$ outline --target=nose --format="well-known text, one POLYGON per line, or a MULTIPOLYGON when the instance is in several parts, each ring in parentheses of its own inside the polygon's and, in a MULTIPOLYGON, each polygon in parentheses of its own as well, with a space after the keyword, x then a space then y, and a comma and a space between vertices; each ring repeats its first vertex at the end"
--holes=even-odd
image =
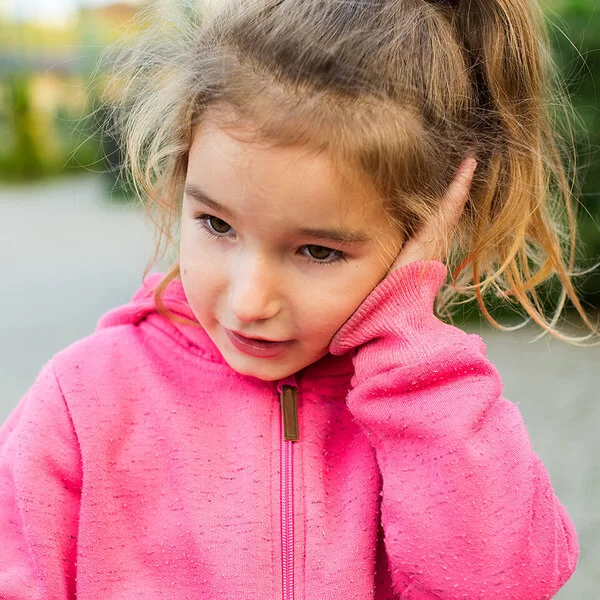
POLYGON ((274 266, 262 257, 256 256, 252 257, 238 257, 237 267, 232 270, 229 289, 229 305, 234 316, 240 323, 249 323, 259 320, 264 320, 275 317, 281 310, 281 300, 278 283, 278 277, 274 266))

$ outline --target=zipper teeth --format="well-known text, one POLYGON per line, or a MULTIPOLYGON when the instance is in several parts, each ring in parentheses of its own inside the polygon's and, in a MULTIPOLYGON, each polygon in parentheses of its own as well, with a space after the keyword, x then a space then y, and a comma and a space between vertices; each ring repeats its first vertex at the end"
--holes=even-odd
POLYGON ((299 439, 297 388, 294 380, 293 384, 282 384, 279 388, 280 393, 281 415, 280 475, 281 523, 282 600, 294 600, 294 494, 293 451, 294 445, 299 439))
POLYGON ((282 592, 283 600, 293 600, 294 596, 294 513, 293 490, 293 441, 285 441, 282 427, 281 468, 281 517, 282 533, 281 537, 282 543, 282 592))

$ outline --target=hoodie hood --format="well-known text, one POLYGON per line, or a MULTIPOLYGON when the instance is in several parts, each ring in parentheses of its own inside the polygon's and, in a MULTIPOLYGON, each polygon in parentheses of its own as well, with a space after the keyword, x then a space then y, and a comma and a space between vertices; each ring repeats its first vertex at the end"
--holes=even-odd
POLYGON ((181 280, 177 278, 171 281, 162 294, 163 303, 166 308, 175 318, 167 319, 160 314, 154 298, 155 290, 165 276, 163 273, 151 273, 145 279, 142 285, 136 292, 129 303, 109 311, 100 319, 97 325, 97 330, 124 325, 137 325, 147 320, 181 342, 183 346, 194 348, 217 362, 224 362, 223 357, 203 328, 199 324, 192 311, 187 301, 181 280))
MULTIPOLYGON (((142 285, 136 292, 129 303, 111 310, 102 317, 97 326, 97 330, 126 324, 137 324, 152 314, 159 314, 154 297, 154 291, 165 276, 161 273, 151 273, 145 279, 142 285)), ((189 306, 180 279, 174 279, 167 287, 162 296, 165 307, 173 314, 198 323, 189 306)))

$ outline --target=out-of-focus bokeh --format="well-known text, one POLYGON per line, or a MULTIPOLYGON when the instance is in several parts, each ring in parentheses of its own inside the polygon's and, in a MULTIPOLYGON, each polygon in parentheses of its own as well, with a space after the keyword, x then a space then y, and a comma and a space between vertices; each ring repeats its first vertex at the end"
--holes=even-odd
POLYGON ((89 116, 102 107, 102 78, 96 70, 97 59, 103 50, 122 35, 136 30, 136 12, 142 5, 138 2, 116 3, 69 0, 0 0, 0 122, 0 181, 26 181, 81 171, 101 171, 105 168, 100 136, 96 134, 102 113, 89 116))
MULTIPOLYGON (((113 3, 108 0, 0 0, 0 424, 31 384, 43 363, 67 344, 92 332, 99 317, 109 308, 127 301, 139 284, 153 245, 151 229, 114 180, 115 147, 98 133, 103 113, 103 78, 96 66, 99 55, 122 35, 135 33, 140 24, 136 16, 144 6, 143 0, 113 3)), ((575 576, 557 597, 563 600, 597 597, 600 586, 600 519, 596 508, 600 500, 600 479, 595 457, 600 456, 600 348, 578 348, 546 338, 531 345, 536 330, 528 328, 512 333, 500 333, 476 321, 463 326, 483 336, 490 355, 503 377, 506 396, 519 404, 535 448, 550 471, 557 493, 569 510, 580 533, 581 561, 575 576)), ((600 154, 600 90, 600 11, 595 0, 547 0, 545 7, 554 25, 552 36, 558 61, 580 121, 576 129, 580 163, 586 176, 581 196, 580 226, 583 242, 581 264, 589 267, 600 258, 600 154)), ((600 309, 600 275, 596 272, 579 279, 579 287, 592 316, 600 309)))

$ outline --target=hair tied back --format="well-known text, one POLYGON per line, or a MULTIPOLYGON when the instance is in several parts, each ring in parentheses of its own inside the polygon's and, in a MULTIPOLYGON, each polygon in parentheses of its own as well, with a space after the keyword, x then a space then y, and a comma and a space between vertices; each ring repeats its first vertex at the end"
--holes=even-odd
POLYGON ((445 6, 452 8, 456 8, 458 6, 459 0, 428 0, 426 1, 430 4, 445 6))

